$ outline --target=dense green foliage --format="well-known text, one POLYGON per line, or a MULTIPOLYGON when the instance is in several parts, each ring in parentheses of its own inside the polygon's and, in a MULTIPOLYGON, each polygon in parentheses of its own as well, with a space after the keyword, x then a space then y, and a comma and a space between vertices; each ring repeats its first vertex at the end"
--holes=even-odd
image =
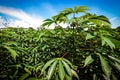
POLYGON ((109 80, 119 80, 120 78, 120 28, 112 29, 109 21, 109 19, 102 15, 98 16, 94 14, 87 13, 88 8, 84 6, 80 6, 80 7, 75 6, 73 10, 72 8, 67 8, 62 11, 57 15, 52 17, 52 19, 46 19, 43 24, 41 29, 39 30, 35 30, 31 28, 26 29, 24 28, 4 28, 0 30, 0 79, 3 80, 57 80, 109 80), (51 24, 55 24, 55 28, 53 29, 45 29, 44 26, 50 26, 51 24), (63 28, 58 24, 63 23, 68 25, 67 28, 63 28), (82 13, 82 16, 79 16, 80 13, 82 13))

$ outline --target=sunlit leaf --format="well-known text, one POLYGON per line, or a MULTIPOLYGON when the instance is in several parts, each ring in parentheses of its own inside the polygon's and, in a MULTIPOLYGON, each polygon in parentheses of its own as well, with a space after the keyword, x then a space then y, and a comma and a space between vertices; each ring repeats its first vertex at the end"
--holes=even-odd
POLYGON ((70 67, 69 66, 66 62, 62 60, 62 62, 64 65, 66 71, 69 76, 72 76, 70 67))
POLYGON ((74 76, 79 80, 79 77, 77 73, 72 69, 71 70, 71 71, 73 75, 74 76))
POLYGON ((31 74, 31 72, 28 68, 24 68, 24 69, 27 73, 31 74))
POLYGON ((47 68, 57 59, 53 59, 51 60, 50 60, 46 63, 42 69, 42 74, 46 69, 47 68))
POLYGON ((66 63, 70 65, 70 67, 73 67, 73 64, 68 60, 64 58, 62 58, 66 63))
POLYGON ((24 73, 26 74, 22 74, 22 76, 20 76, 19 80, 25 80, 29 75, 29 73, 24 73))
POLYGON ((115 46, 111 41, 110 39, 104 36, 100 37, 102 38, 102 44, 103 46, 106 41, 107 45, 109 45, 111 49, 115 48, 115 46))
POLYGON ((120 65, 120 60, 112 56, 108 55, 109 58, 119 63, 120 65))
POLYGON ((58 60, 56 60, 50 67, 48 71, 48 80, 50 80, 52 77, 56 68, 56 67, 58 60))
POLYGON ((112 69, 104 58, 101 54, 97 53, 99 56, 102 68, 103 71, 107 79, 108 80, 110 80, 111 70, 112 69))
POLYGON ((86 40, 90 39, 96 37, 94 36, 89 33, 87 33, 86 40))
POLYGON ((84 67, 92 63, 94 60, 91 56, 90 54, 85 60, 85 62, 84 67))
POLYGON ((14 50, 8 46, 4 46, 6 49, 10 51, 11 55, 14 59, 15 61, 16 59, 17 54, 18 55, 15 50, 14 50))
POLYGON ((58 71, 60 79, 60 80, 64 80, 65 75, 65 71, 62 63, 60 59, 59 61, 59 66, 58 71))
POLYGON ((66 80, 72 80, 72 77, 68 75, 66 75, 66 80))

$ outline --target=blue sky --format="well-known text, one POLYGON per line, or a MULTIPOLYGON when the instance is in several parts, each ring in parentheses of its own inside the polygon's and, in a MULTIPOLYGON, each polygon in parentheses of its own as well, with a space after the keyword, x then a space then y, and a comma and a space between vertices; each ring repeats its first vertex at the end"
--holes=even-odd
MULTIPOLYGON (((84 5, 89 7, 92 10, 88 11, 91 13, 95 13, 99 15, 103 15, 107 16, 110 20, 112 24, 112 27, 116 27, 120 25, 120 10, 119 12, 120 7, 120 5, 119 7, 120 1, 118 0, 0 0, 0 18, 4 19, 8 19, 7 20, 11 26, 20 26, 27 27, 32 26, 37 27, 41 24, 44 19, 49 18, 54 15, 58 13, 65 8, 71 7, 71 8, 75 6, 80 6, 84 5)), ((4 20, 0 20, 1 22, 4 20)))

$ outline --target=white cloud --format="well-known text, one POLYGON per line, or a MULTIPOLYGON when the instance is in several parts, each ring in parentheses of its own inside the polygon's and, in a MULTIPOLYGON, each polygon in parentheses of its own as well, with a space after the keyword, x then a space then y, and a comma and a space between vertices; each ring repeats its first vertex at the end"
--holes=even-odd
POLYGON ((111 22, 117 19, 117 17, 113 17, 110 19, 110 23, 111 22))
MULTIPOLYGON (((22 10, 14 8, 7 7, 1 6, 0 7, 0 13, 8 15, 17 18, 15 19, 9 19, 8 22, 9 23, 8 26, 13 27, 24 27, 25 28, 32 27, 36 29, 38 27, 42 24, 44 19, 37 15, 35 17, 35 14, 32 15, 28 14, 22 10)), ((55 15, 57 13, 51 5, 46 3, 47 4, 43 4, 44 8, 52 15, 55 15)), ((55 27, 55 24, 53 24, 49 27, 47 28, 52 29, 55 27)), ((67 24, 65 24, 61 23, 60 25, 65 28, 66 26, 67 28, 67 24)), ((0 17, 0 21, 2 21, 3 22, 1 18, 1 15, 0 17)))
POLYGON ((28 14, 22 10, 8 7, 0 6, 0 13, 8 15, 14 17, 19 18, 17 19, 12 22, 10 21, 11 26, 14 21, 14 25, 13 23, 14 27, 16 25, 17 26, 18 25, 22 27, 31 26, 29 27, 33 26, 34 28, 39 27, 42 23, 43 20, 42 17, 38 16, 40 17, 36 16, 36 17, 32 15, 28 14), (19 20, 18 21, 18 19, 19 19, 19 20))
POLYGON ((109 19, 111 20, 110 21, 112 25, 112 28, 116 28, 116 27, 120 26, 119 20, 120 21, 118 17, 113 17, 109 19))

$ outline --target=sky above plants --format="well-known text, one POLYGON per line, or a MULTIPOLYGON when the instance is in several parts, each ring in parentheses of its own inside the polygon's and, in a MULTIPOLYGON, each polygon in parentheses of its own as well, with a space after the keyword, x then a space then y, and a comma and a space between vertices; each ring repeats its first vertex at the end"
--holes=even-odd
MULTIPOLYGON (((120 26, 120 5, 120 0, 0 0, 0 23, 2 23, 6 22, 10 24, 9 25, 14 27, 17 26, 27 27, 31 27, 35 28, 40 26, 43 22, 42 21, 47 18, 49 18, 54 15, 55 15, 65 8, 73 8, 75 6, 88 6, 90 8, 89 12, 94 14, 95 12, 98 15, 104 15, 109 18, 110 22, 112 23, 112 27, 115 27, 120 26)), ((0 25, 2 28, 2 24, 0 25)))

